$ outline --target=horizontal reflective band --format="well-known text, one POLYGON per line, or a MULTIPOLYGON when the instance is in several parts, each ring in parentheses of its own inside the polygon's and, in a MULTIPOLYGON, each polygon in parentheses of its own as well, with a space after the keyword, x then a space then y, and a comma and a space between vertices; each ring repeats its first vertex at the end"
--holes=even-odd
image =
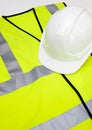
POLYGON ((54 4, 50 5, 46 5, 47 8, 51 14, 54 14, 58 9, 56 5, 54 4))
POLYGON ((9 71, 10 74, 16 72, 16 73, 19 72, 17 73, 21 72, 21 69, 18 64, 10 49, 7 43, 4 39, 2 35, 0 33, 0 55, 2 58, 6 66, 8 71, 9 71))
POLYGON ((43 66, 38 66, 36 67, 32 70, 29 72, 24 74, 22 73, 12 73, 12 79, 5 82, 1 84, 0 85, 0 95, 2 95, 13 91, 17 89, 18 88, 22 87, 31 83, 41 77, 49 74, 53 72, 52 71, 48 69, 43 66))
MULTIPOLYGON (((49 120, 49 121, 38 126, 31 129, 29 130, 68 130, 73 127, 82 122, 88 118, 89 118, 89 117, 84 108, 82 104, 80 105, 79 105, 75 107, 61 115, 57 117, 52 119, 53 120, 49 120)), ((92 112, 92 99, 87 102, 87 106, 88 106, 91 112, 92 112)))

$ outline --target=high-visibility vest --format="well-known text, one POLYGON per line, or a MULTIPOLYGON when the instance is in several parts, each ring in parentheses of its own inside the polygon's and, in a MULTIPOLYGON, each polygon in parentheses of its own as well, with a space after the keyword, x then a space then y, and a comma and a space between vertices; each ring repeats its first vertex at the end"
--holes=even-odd
POLYGON ((52 14, 56 12, 59 8, 60 9, 66 6, 62 3, 57 3, 55 4, 33 8, 23 13, 18 14, 9 16, 4 16, 0 18, 0 130, 92 130, 92 83, 91 74, 92 76, 92 56, 90 55, 86 63, 82 66, 80 70, 75 73, 70 75, 66 75, 53 72, 41 65, 41 64, 38 58, 38 53, 40 41, 43 30, 52 14))

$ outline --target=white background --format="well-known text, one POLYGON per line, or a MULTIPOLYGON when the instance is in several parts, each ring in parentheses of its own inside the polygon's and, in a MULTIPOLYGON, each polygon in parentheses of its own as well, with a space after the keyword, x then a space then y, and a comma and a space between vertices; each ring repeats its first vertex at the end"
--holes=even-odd
MULTIPOLYGON (((0 16, 5 15, 9 15, 19 13, 23 11, 25 11, 31 8, 32 7, 36 7, 34 6, 49 4, 51 3, 62 2, 61 0, 0 0, 0 16)), ((65 2, 68 6, 73 5, 81 6, 87 9, 89 13, 90 12, 92 15, 92 0, 63 0, 63 2, 65 2)))

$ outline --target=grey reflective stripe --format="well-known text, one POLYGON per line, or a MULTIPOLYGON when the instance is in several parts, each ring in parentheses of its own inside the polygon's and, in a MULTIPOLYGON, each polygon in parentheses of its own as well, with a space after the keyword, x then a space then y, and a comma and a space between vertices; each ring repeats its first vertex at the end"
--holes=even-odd
POLYGON ((4 39, 2 35, 0 35, 0 54, 11 76, 11 79, 3 83, 0 83, 0 95, 2 95, 13 91, 16 90, 16 89, 29 84, 33 82, 39 78, 41 77, 49 74, 53 72, 52 71, 48 69, 43 66, 38 66, 34 68, 34 69, 27 73, 23 73, 21 70, 21 69, 18 64, 9 47, 7 43, 4 39))
MULTIPOLYGON (((68 130, 73 127, 77 125, 82 122, 88 118, 89 118, 89 117, 82 104, 80 105, 79 105, 73 108, 61 115, 57 117, 52 119, 53 120, 50 120, 47 122, 37 126, 38 127, 35 127, 29 130, 68 130)), ((87 102, 87 106, 88 106, 91 112, 92 112, 92 99, 87 102)))
POLYGON ((4 36, 0 35, 0 55, 2 58, 6 66, 8 71, 9 71, 10 74, 13 73, 17 72, 15 73, 20 72, 21 72, 21 69, 18 64, 10 49, 7 43, 3 37, 4 36))
MULTIPOLYGON (((31 71, 27 73, 23 74, 23 73, 19 65, 11 51, 7 43, 4 39, 2 35, 0 33, 0 55, 2 58, 6 66, 6 67, 9 72, 11 76, 11 79, 5 82, 0 84, 0 95, 2 95, 13 91, 16 90, 16 89, 29 84, 41 77, 49 74, 53 72, 49 70, 43 66, 36 67, 31 71)), ((58 9, 54 4, 52 5, 47 5, 48 10, 49 10, 52 14, 58 10, 58 9)))
MULTIPOLYGON (((19 72, 23 72, 22 71, 14 57, 10 51, 2 55, 2 58, 10 74, 17 72, 15 73, 19 72)), ((11 74, 11 76, 12 76, 12 75, 11 74)))
POLYGON ((51 14, 54 14, 58 9, 56 5, 54 4, 50 5, 46 5, 47 8, 51 14))
POLYGON ((1 84, 0 85, 0 95, 2 95, 13 91, 17 89, 18 88, 22 87, 26 85, 28 85, 35 81, 36 80, 41 77, 52 73, 53 72, 43 66, 38 66, 34 68, 34 69, 29 72, 24 74, 20 73, 16 73, 12 74, 12 79, 9 80, 1 84))

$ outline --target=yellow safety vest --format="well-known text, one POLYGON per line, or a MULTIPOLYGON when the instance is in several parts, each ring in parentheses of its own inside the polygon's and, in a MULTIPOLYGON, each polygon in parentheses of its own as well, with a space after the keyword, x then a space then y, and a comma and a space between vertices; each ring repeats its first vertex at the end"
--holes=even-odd
POLYGON ((90 55, 86 63, 82 66, 80 70, 75 73, 70 75, 66 75, 53 72, 41 65, 40 60, 39 62, 38 55, 39 45, 42 33, 49 19, 53 13, 58 10, 65 7, 64 3, 57 3, 55 4, 33 8, 25 12, 9 16, 4 16, 0 18, 0 130, 92 130, 92 83, 91 74, 92 76, 92 56, 90 55))

